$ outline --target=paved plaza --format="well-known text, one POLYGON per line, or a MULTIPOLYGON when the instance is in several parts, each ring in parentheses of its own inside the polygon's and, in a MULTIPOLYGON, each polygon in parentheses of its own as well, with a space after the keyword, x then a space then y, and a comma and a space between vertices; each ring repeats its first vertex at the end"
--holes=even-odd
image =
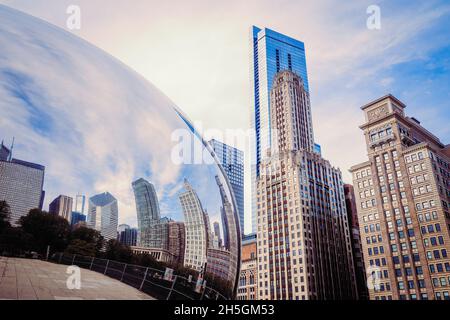
POLYGON ((151 300, 154 299, 144 293, 119 281, 89 270, 81 269, 81 286, 80 290, 75 289, 70 291, 67 286, 67 280, 70 274, 66 273, 68 266, 55 264, 43 261, 0 257, 0 300, 4 299, 11 300, 151 300))

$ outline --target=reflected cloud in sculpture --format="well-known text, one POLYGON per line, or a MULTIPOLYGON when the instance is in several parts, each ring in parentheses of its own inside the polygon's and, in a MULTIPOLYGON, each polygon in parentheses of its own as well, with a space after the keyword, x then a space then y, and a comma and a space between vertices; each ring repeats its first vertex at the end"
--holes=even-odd
MULTIPOLYGON (((192 135, 193 143, 202 148, 206 147, 203 141, 193 133, 188 121, 171 101, 149 82, 111 56, 76 36, 40 20, 0 5, 0 111, 0 139, 16 139, 16 157, 45 165, 45 209, 51 200, 60 194, 74 195, 81 193, 90 197, 107 191, 117 199, 119 216, 119 222, 137 226, 136 198, 131 183, 142 178, 154 185, 158 200, 161 218, 168 222, 184 222, 184 215, 179 197, 185 190, 185 179, 195 191, 203 209, 208 215, 205 239, 223 238, 234 239, 235 244, 231 249, 218 245, 219 241, 209 241, 203 262, 207 262, 208 249, 219 250, 219 255, 227 256, 229 264, 227 278, 235 287, 239 266, 239 227, 236 219, 234 198, 219 166, 211 159, 210 164, 174 164, 170 158, 175 142, 170 138, 174 130, 185 129, 192 135), (223 235, 223 210, 231 205, 233 213, 227 215, 227 219, 232 219, 227 228, 227 234, 223 235), (225 204, 216 177, 221 184, 230 204, 225 204), (213 225, 220 225, 221 235, 215 235, 213 225)), ((192 244, 186 233, 186 248, 192 244)))

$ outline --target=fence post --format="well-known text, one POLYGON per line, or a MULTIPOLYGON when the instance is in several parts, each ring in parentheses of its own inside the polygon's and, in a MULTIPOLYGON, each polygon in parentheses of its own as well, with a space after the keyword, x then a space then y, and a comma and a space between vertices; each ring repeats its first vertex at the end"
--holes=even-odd
POLYGON ((203 300, 205 293, 206 289, 206 285, 205 287, 204 285, 203 290, 200 300, 203 300))
POLYGON ((73 257, 71 266, 72 265, 74 265, 75 260, 76 256, 76 253, 73 257))
POLYGON ((148 268, 146 268, 146 271, 141 284, 139 290, 142 291, 142 288, 144 283, 147 276, 148 270, 148 268))
POLYGON ((172 292, 174 289, 175 284, 177 279, 177 275, 175 275, 172 285, 166 300, 170 300, 170 299, 172 292))
POLYGON ((107 263, 104 273, 105 276, 109 265, 109 261, 111 260, 107 260, 107 263))
POLYGON ((60 253, 59 256, 59 260, 58 264, 61 264, 61 260, 62 260, 63 253, 60 253))
POLYGON ((93 256, 92 259, 90 266, 90 270, 92 270, 93 263, 95 258, 93 256))
POLYGON ((122 275, 120 280, 122 283, 124 275, 124 274, 126 270, 127 266, 127 264, 125 264, 122 275))

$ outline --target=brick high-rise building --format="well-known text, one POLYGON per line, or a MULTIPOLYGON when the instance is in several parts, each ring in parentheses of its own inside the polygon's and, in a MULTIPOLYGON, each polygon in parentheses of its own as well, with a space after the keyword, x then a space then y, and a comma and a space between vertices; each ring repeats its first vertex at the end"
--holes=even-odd
POLYGON ((242 241, 241 267, 237 297, 238 300, 258 300, 257 271, 257 239, 256 234, 245 235, 242 241))
POLYGON ((449 212, 450 192, 450 145, 445 146, 438 138, 421 126, 419 121, 404 114, 405 104, 390 94, 362 107, 366 122, 361 127, 365 136, 369 160, 351 168, 353 176, 365 263, 366 267, 372 267, 372 279, 376 285, 369 290, 370 298, 378 300, 387 299, 400 299, 405 300, 450 299, 450 260, 448 256, 450 249, 450 216, 449 212))
POLYGON ((168 224, 168 251, 176 257, 176 263, 183 265, 184 261, 185 247, 185 237, 186 239, 185 231, 185 227, 184 223, 180 222, 170 221, 168 224))
POLYGON ((352 299, 356 298, 356 289, 350 236, 341 171, 331 166, 329 162, 313 151, 309 96, 300 77, 291 71, 282 71, 275 76, 271 93, 270 109, 272 134, 272 147, 267 152, 267 157, 261 162, 259 178, 256 183, 257 187, 258 299, 279 300, 323 300, 352 299))

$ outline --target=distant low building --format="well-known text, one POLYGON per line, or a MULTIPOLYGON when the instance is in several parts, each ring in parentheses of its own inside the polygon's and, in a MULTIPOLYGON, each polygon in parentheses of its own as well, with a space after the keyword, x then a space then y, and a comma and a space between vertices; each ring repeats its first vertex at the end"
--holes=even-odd
POLYGON ((151 256, 158 261, 167 263, 172 264, 175 260, 176 262, 176 257, 171 253, 167 250, 156 248, 148 248, 144 247, 132 246, 131 249, 134 254, 147 254, 151 256))
POLYGON ((257 239, 256 234, 251 234, 243 237, 242 246, 242 259, 238 290, 237 297, 238 300, 258 300, 258 288, 257 281, 258 277, 257 260, 257 239))

